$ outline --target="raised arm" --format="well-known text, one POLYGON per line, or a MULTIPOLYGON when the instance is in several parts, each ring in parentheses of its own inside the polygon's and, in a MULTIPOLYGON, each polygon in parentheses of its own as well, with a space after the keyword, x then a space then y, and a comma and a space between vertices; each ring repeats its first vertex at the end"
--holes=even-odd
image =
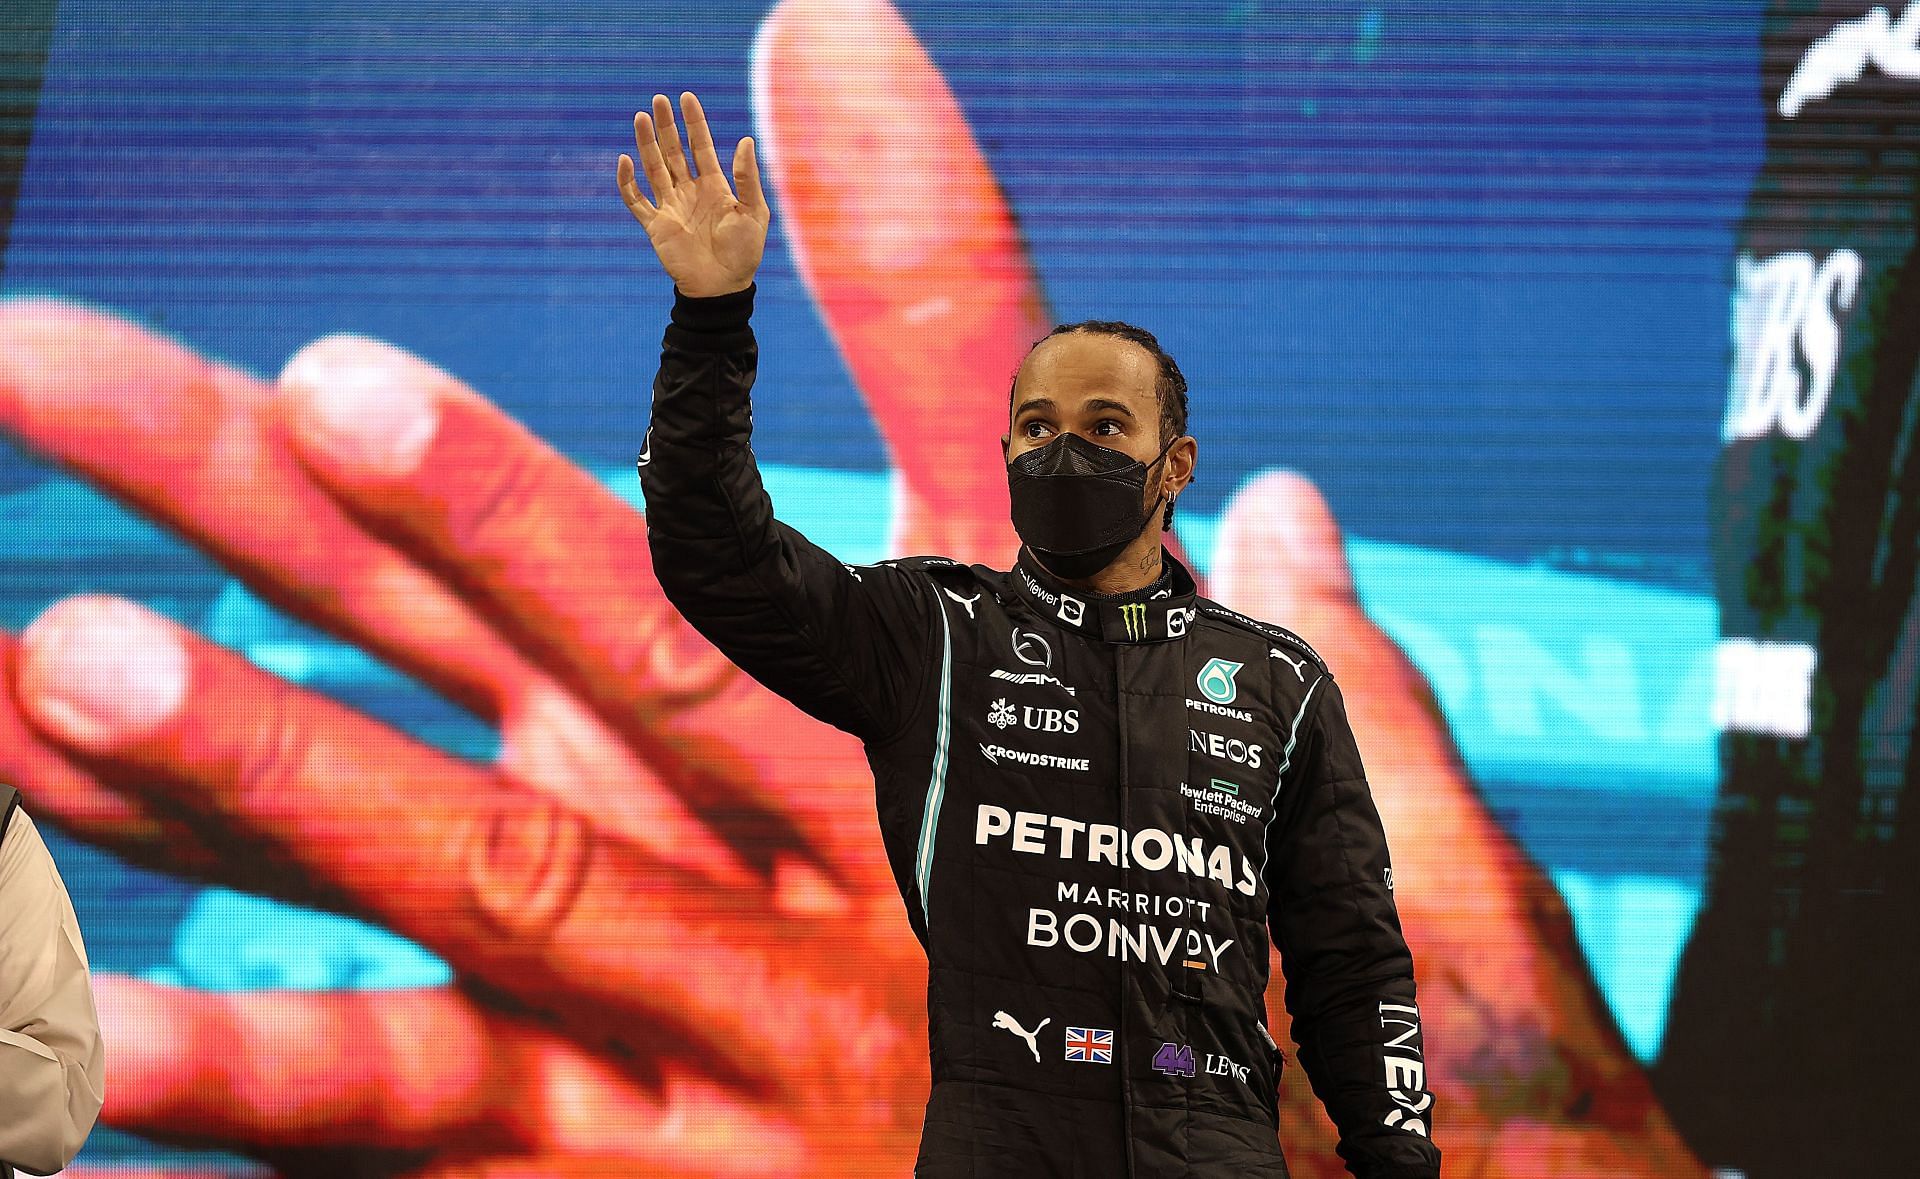
POLYGON ((655 574, 667 596, 691 624, 745 671, 810 714, 870 741, 883 741, 901 730, 918 706, 940 627, 932 582, 889 565, 853 570, 775 518, 750 449, 751 393, 758 353, 750 324, 754 275, 762 254, 769 215, 750 139, 743 139, 733 153, 737 198, 722 174, 703 113, 692 94, 681 95, 697 176, 689 171, 665 96, 655 96, 652 113, 635 116, 636 138, 654 202, 637 192, 631 158, 621 155, 618 176, 621 193, 676 285, 676 299, 653 389, 653 414, 638 460, 655 574))
POLYGON ((1338 1152, 1359 1179, 1432 1179, 1439 1174, 1440 1153, 1432 1141, 1433 1110, 1411 958, 1395 909, 1387 844, 1337 682, 1323 675, 1302 704, 1279 812, 1269 835, 1268 878, 1272 907, 1271 922, 1286 978, 1285 1000, 1303 1068, 1339 1132, 1338 1152))

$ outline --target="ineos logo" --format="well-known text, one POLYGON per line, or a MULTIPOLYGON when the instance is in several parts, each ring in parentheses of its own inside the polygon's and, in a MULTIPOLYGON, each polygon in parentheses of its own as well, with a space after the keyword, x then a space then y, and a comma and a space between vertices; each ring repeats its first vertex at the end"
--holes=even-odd
POLYGON ((1216 734, 1190 729, 1190 750, 1257 769, 1261 767, 1262 745, 1216 734))
POLYGON ((1036 633, 1016 628, 1012 633, 1011 643, 1013 652, 1018 659, 1031 666, 1046 668, 1051 667, 1051 649, 1044 637, 1036 633))

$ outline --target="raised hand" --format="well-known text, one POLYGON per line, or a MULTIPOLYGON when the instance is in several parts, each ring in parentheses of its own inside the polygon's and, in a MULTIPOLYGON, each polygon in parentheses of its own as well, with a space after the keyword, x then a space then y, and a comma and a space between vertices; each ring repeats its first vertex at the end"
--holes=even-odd
POLYGON ((771 213, 761 186, 753 139, 744 137, 735 148, 732 170, 738 198, 722 172, 708 124, 696 96, 685 91, 680 96, 697 175, 691 172, 673 118, 671 105, 664 95, 654 96, 651 113, 637 112, 634 119, 635 140, 653 201, 647 200, 636 183, 633 158, 621 153, 615 176, 627 208, 646 230, 661 263, 680 291, 695 298, 741 291, 751 284, 761 260, 771 213))

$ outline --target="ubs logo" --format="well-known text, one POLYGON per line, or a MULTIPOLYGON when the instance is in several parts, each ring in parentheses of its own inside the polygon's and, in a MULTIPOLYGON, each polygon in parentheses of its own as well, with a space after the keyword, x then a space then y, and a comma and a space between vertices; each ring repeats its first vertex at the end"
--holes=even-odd
POLYGON ((1726 442, 1764 436, 1776 429, 1790 440, 1804 440, 1819 426, 1831 395, 1843 345, 1842 323, 1852 306, 1863 272, 1863 260, 1854 250, 1840 248, 1818 262, 1804 250, 1781 253, 1756 262, 1750 255, 1740 255, 1732 318, 1734 356, 1722 436, 1726 442))
POLYGON ((989 723, 1002 730, 1016 726, 1035 731, 1071 734, 1079 731, 1079 718, 1077 709, 1063 709, 1026 705, 1016 706, 1003 698, 991 702, 987 716, 989 723))

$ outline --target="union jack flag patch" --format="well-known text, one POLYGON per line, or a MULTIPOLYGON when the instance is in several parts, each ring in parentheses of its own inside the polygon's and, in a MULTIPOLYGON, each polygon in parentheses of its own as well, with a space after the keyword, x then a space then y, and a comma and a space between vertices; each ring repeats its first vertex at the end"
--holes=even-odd
POLYGON ((1086 1062, 1111 1064, 1113 1059, 1114 1035, 1113 1030, 1068 1026, 1065 1030, 1066 1060, 1072 1062, 1086 1062))

